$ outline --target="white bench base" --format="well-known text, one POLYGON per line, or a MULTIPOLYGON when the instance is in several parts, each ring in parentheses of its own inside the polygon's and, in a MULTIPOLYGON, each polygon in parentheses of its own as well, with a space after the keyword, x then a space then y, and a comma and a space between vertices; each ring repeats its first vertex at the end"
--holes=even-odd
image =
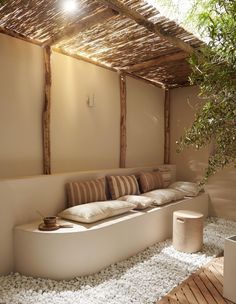
POLYGON ((111 264, 127 258, 135 254, 153 244, 171 237, 172 233, 172 223, 173 211, 181 209, 190 210, 203 213, 206 218, 208 214, 208 194, 203 193, 197 197, 181 200, 165 206, 152 208, 146 211, 132 211, 126 214, 92 224, 82 224, 74 223, 74 228, 61 228, 58 230, 49 232, 41 231, 37 229, 39 222, 35 222, 25 225, 17 226, 14 231, 15 261, 15 271, 28 276, 56 279, 70 279, 74 277, 86 275, 94 273, 111 264))

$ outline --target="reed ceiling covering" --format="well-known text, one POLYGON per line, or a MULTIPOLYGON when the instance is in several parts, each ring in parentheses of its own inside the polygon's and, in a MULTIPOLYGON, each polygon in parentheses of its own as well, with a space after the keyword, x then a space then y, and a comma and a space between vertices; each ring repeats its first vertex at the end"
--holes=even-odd
POLYGON ((56 51, 103 66, 116 70, 120 70, 131 75, 148 80, 157 85, 169 88, 187 85, 190 68, 186 60, 190 52, 184 46, 196 49, 203 43, 193 35, 182 28, 174 22, 162 16, 157 9, 143 0, 77 0, 78 10, 70 14, 62 10, 62 0, 33 0, 29 1, 21 0, 8 0, 0 8, 0 21, 1 31, 13 36, 24 39, 43 46, 50 46, 56 51))

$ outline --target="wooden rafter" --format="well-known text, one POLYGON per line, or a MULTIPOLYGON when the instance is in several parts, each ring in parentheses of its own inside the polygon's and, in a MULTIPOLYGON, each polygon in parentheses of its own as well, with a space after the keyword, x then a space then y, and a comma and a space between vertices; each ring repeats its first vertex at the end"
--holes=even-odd
POLYGON ((23 35, 14 31, 1 27, 0 28, 0 33, 16 38, 36 45, 41 45, 41 42, 37 41, 37 40, 26 37, 23 35))
POLYGON ((52 47, 52 49, 53 51, 70 57, 75 58, 75 59, 84 61, 95 65, 109 70, 117 72, 117 70, 116 69, 104 64, 100 62, 98 62, 94 60, 84 56, 82 56, 78 54, 70 53, 61 48, 56 47, 52 47))
POLYGON ((167 32, 160 26, 156 24, 155 24, 148 20, 138 12, 131 9, 127 6, 122 3, 118 0, 99 0, 99 1, 123 15, 124 15, 133 20, 140 25, 144 26, 147 29, 151 32, 152 32, 158 35, 161 39, 166 41, 170 43, 171 45, 176 47, 186 52, 187 53, 191 54, 195 52, 195 50, 191 45, 176 37, 171 35, 167 32))
POLYGON ((120 91, 120 162, 119 164, 120 168, 125 168, 126 162, 126 148, 127 144, 126 131, 126 113, 127 109, 126 102, 126 79, 125 75, 121 74, 119 75, 120 91))
MULTIPOLYGON (((91 59, 87 57, 82 56, 78 54, 71 54, 68 52, 62 49, 63 48, 52 47, 52 50, 55 52, 74 58, 78 60, 81 60, 95 65, 115 72, 119 72, 119 70, 114 68, 114 67, 109 66, 91 59)), ((160 88, 164 88, 164 85, 161 83, 155 82, 151 80, 139 76, 125 71, 122 71, 123 75, 126 75, 139 80, 142 81, 143 81, 149 84, 160 88)))
POLYGON ((51 99, 51 48, 48 46, 43 49, 44 60, 45 76, 45 96, 43 112, 42 116, 43 146, 43 173, 46 174, 51 174, 51 159, 50 138, 50 121, 51 99))
POLYGON ((170 162, 170 92, 169 90, 165 90, 165 94, 164 109, 164 164, 169 164, 170 162))
POLYGON ((45 42, 43 45, 44 46, 56 44, 62 40, 68 39, 72 37, 80 32, 85 30, 99 23, 103 23, 107 21, 107 19, 108 19, 117 15, 117 12, 112 9, 108 8, 106 8, 94 14, 83 19, 82 20, 72 24, 69 26, 64 28, 64 30, 58 33, 45 42))
POLYGON ((124 68, 124 70, 131 73, 137 71, 147 69, 151 67, 157 66, 166 63, 181 60, 187 58, 188 56, 189 55, 184 52, 180 52, 172 54, 156 57, 158 58, 153 59, 143 62, 124 68))

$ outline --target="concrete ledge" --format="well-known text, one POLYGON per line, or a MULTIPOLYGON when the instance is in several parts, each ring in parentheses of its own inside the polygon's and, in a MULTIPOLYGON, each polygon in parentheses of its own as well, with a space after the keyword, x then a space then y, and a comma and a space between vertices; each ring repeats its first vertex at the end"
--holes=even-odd
POLYGON ((171 237, 172 235, 172 217, 174 211, 182 209, 195 211, 203 213, 206 218, 208 214, 208 194, 204 193, 196 197, 180 200, 165 206, 159 207, 151 208, 146 211, 132 211, 128 213, 92 224, 81 224, 75 223, 73 228, 64 228, 51 232, 42 232, 37 229, 39 222, 35 222, 28 224, 16 227, 14 231, 15 267, 16 271, 26 275, 55 279, 68 279, 78 276, 86 275, 94 273, 111 264, 129 257, 155 243, 171 237))

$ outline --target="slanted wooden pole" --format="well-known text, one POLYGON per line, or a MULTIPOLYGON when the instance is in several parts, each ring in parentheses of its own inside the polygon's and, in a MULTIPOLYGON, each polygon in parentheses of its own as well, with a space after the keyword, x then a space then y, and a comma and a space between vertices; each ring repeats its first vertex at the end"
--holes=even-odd
POLYGON ((169 90, 165 90, 165 94, 164 111, 164 164, 169 164, 170 162, 170 92, 169 90))
POLYGON ((44 64, 45 72, 45 95, 43 111, 42 116, 42 123, 43 143, 43 173, 46 174, 51 174, 51 160, 50 139, 50 121, 51 99, 51 48, 48 46, 44 48, 43 49, 44 64))
POLYGON ((126 78, 124 74, 120 74, 119 76, 120 90, 120 164, 119 162, 120 168, 125 168, 126 162, 126 149, 127 145, 126 126, 126 114, 127 110, 126 103, 126 78))
POLYGON ((191 54, 195 52, 195 49, 189 44, 179 38, 172 35, 163 27, 157 24, 155 24, 150 21, 138 12, 130 8, 121 1, 117 0, 102 0, 98 1, 101 2, 111 8, 115 10, 121 14, 133 20, 138 24, 146 28, 147 30, 156 34, 163 40, 169 42, 171 45, 176 47, 186 52, 187 53, 191 54))
POLYGON ((188 54, 184 52, 177 52, 179 53, 175 53, 166 55, 159 56, 158 58, 153 59, 127 67, 128 68, 124 67, 123 69, 128 72, 135 72, 137 71, 146 69, 163 64, 180 60, 184 59, 188 57, 188 54))

